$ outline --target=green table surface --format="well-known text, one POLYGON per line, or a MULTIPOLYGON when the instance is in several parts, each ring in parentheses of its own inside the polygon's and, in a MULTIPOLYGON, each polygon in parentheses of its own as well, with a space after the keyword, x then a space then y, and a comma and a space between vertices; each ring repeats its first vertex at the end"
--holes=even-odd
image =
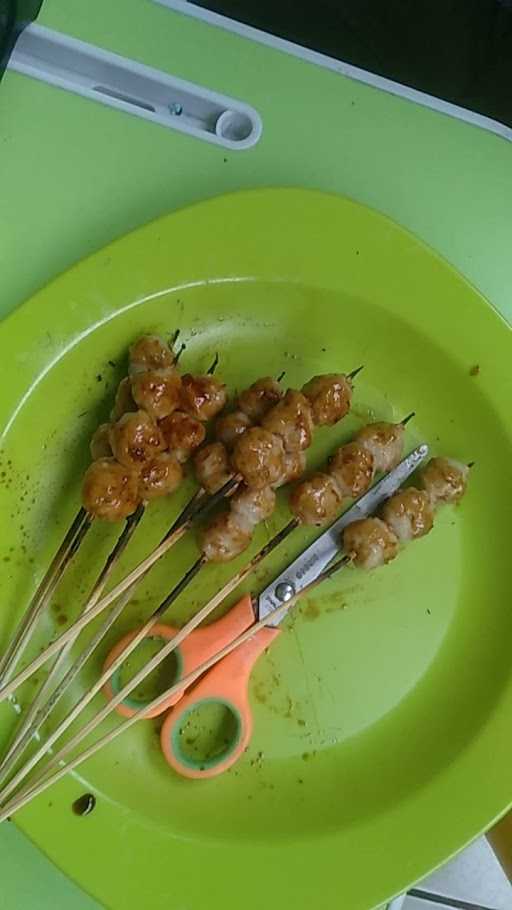
MULTIPOLYGON (((229 152, 8 71, 0 86, 0 316, 6 314, 59 272, 116 237, 161 214, 198 200, 236 189, 259 186, 302 186, 345 194, 383 212, 422 238, 464 273, 511 322, 512 313, 512 144, 497 136, 288 55, 160 7, 149 0, 45 0, 40 23, 221 92, 241 98, 259 109, 265 127, 260 143, 249 151, 229 152)), ((56 870, 11 823, 0 828, 0 905, 3 910, 37 910, 49 907, 86 910, 99 906, 56 870)))

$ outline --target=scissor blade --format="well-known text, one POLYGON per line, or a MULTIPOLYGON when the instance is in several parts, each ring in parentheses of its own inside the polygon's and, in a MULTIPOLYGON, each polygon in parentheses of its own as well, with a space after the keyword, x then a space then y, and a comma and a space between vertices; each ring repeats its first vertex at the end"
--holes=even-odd
MULTIPOLYGON (((352 522, 369 516, 405 482, 427 455, 429 450, 427 444, 422 444, 415 449, 390 472, 381 479, 310 545, 269 585, 259 594, 257 608, 258 616, 261 620, 316 578, 324 570, 339 551, 341 543, 340 536, 343 529, 352 522)), ((285 614, 275 621, 269 620, 269 625, 277 625, 285 618, 285 614)))

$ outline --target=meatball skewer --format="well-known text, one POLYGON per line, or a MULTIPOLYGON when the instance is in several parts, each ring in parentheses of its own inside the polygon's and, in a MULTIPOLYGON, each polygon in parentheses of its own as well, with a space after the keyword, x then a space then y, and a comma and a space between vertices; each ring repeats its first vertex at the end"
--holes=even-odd
POLYGON ((466 490, 469 466, 451 459, 438 457, 432 459, 420 473, 423 489, 411 486, 398 491, 383 505, 380 517, 373 517, 351 523, 344 531, 344 548, 351 556, 356 566, 369 570, 388 563, 398 555, 400 545, 424 536, 433 529, 435 510, 444 504, 459 502, 466 490))
MULTIPOLYGON (((121 402, 129 409, 116 423, 100 425, 91 441, 91 453, 96 460, 88 471, 84 483, 84 499, 94 502, 96 516, 111 519, 127 518, 127 523, 105 563, 83 609, 84 613, 97 603, 120 557, 142 517, 147 501, 174 491, 182 480, 181 462, 204 439, 205 430, 198 418, 206 419, 225 404, 224 385, 209 377, 193 377, 189 374, 187 405, 194 406, 198 417, 182 413, 182 420, 174 420, 173 439, 169 439, 169 423, 176 415, 167 415, 164 433, 144 411, 137 411, 123 380, 116 396, 116 408, 119 413, 121 402), (178 457, 162 450, 171 440, 178 451, 178 457), (136 503, 142 492, 143 502, 136 503), (138 480, 136 473, 141 464, 138 480)), ((40 725, 49 715, 85 662, 80 655, 68 671, 47 703, 43 703, 74 643, 72 638, 61 651, 23 718, 0 765, 0 779, 6 775, 40 725)), ((155 336, 144 336, 130 349, 131 370, 141 373, 147 365, 171 367, 172 354, 164 343, 155 336)), ((178 529, 180 524, 192 515, 197 497, 193 497, 163 540, 178 529)), ((112 623, 102 625, 94 640, 96 647, 112 623)), ((113 612, 116 619, 121 610, 116 606, 113 612)), ((125 598, 122 607, 126 605, 130 598, 125 598)), ((216 367, 215 361, 209 372, 216 367)))

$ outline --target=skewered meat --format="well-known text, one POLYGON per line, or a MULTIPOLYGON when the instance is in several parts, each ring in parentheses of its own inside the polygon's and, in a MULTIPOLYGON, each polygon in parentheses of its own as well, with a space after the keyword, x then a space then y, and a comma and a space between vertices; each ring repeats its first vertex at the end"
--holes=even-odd
POLYGON ((368 489, 372 481, 374 473, 374 459, 372 453, 363 446, 354 441, 340 447, 329 461, 329 472, 336 482, 342 497, 354 498, 358 497, 368 489))
POLYGON ((160 369, 150 370, 135 373, 132 377, 131 384, 133 398, 138 406, 146 411, 153 419, 158 420, 169 415, 180 406, 180 397, 182 380, 178 372, 172 366, 160 369))
POLYGON ((430 460, 421 473, 422 483, 430 498, 433 507, 441 503, 453 503, 459 501, 465 493, 469 472, 467 465, 453 459, 441 457, 437 457, 430 460))
POLYGON ((91 439, 90 446, 90 451, 92 459, 95 460, 105 457, 109 457, 112 455, 112 451, 109 439, 109 436, 111 425, 110 423, 102 423, 97 428, 91 439))
POLYGON ((223 563, 232 560, 246 549, 251 541, 251 533, 240 526, 232 513, 228 511, 220 514, 214 518, 210 525, 203 532, 201 538, 201 546, 202 554, 208 562, 223 563))
POLYGON ((301 523, 306 525, 321 526, 333 520, 341 506, 342 498, 334 479, 327 474, 318 472, 298 485, 292 492, 290 499, 290 507, 293 514, 301 523))
POLYGON ((304 472, 306 465, 306 454, 302 451, 290 453, 285 452, 283 456, 283 471, 278 480, 273 484, 273 488, 277 489, 286 484, 298 480, 304 472))
POLYGON ((212 375, 203 375, 195 376, 191 374, 185 374, 182 378, 180 398, 180 407, 192 416, 204 422, 209 420, 216 416, 226 404, 227 398, 226 385, 212 375))
POLYGON ((371 517, 350 523, 343 531, 343 544, 346 554, 353 558, 355 565, 366 570, 374 569, 391 561, 398 554, 399 542, 396 535, 382 519, 371 517))
POLYGON ((129 354, 130 366, 130 373, 144 372, 150 370, 158 370, 173 367, 174 363, 174 356, 169 347, 163 339, 156 335, 142 335, 130 348, 129 354))
POLYGON ((402 423, 377 422, 364 427, 356 433, 355 440, 372 454, 374 461, 374 468, 376 472, 387 472, 393 469, 399 462, 402 456, 404 434, 405 429, 402 423))
POLYGON ((259 423, 265 415, 274 405, 278 403, 282 396, 282 391, 278 382, 271 377, 265 377, 256 381, 246 390, 241 393, 238 398, 238 407, 249 419, 253 423, 259 423))
POLYGON ((265 487, 259 490, 243 487, 233 497, 231 501, 231 507, 233 518, 242 529, 250 533, 258 523, 267 519, 272 514, 275 507, 276 498, 274 490, 270 487, 265 487))
POLYGON ((413 487, 409 487, 394 494, 384 505, 382 509, 382 518, 402 543, 425 535, 432 529, 434 516, 428 493, 423 490, 419 490, 413 487))
POLYGON ((241 410, 237 410, 218 418, 215 425, 215 434, 217 439, 226 446, 227 450, 232 450, 238 439, 251 425, 251 421, 247 415, 241 410))
POLYGON ((251 427, 238 439, 232 454, 232 463, 236 472, 242 475, 247 486, 257 489, 272 485, 282 476, 284 451, 281 439, 277 436, 260 427, 251 427))
POLYGON ((167 446, 174 454, 180 463, 184 463, 203 442, 205 438, 206 432, 204 425, 197 419, 182 411, 177 410, 159 422, 159 427, 163 434, 167 446))
POLYGON ((214 442, 200 449, 196 454, 194 458, 194 466, 197 479, 199 484, 210 494, 217 492, 233 475, 226 449, 220 442, 214 442))
POLYGON ((282 439, 285 451, 294 452, 306 449, 310 446, 314 427, 311 405, 306 397, 300 392, 293 390, 288 390, 283 399, 270 410, 261 421, 262 427, 282 439))
POLYGON ((164 438, 159 428, 145 411, 140 410, 134 413, 125 414, 115 424, 111 425, 109 436, 110 445, 115 456, 121 464, 140 470, 144 464, 165 448, 164 438))
POLYGON ((343 418, 350 410, 352 395, 352 381, 344 374, 326 374, 316 376, 303 386, 302 392, 307 397, 311 404, 314 422, 318 425, 333 425, 343 418))
POLYGON ((124 377, 121 381, 118 387, 115 398, 114 406, 110 415, 111 420, 115 422, 125 413, 137 411, 137 405, 133 398, 131 388, 131 381, 129 377, 124 377))
POLYGON ((132 514, 136 509, 140 500, 138 493, 138 473, 131 468, 123 466, 113 458, 108 457, 93 461, 85 473, 82 488, 82 499, 84 507, 91 516, 113 522, 121 520, 132 514))
POLYGON ((183 478, 183 472, 181 466, 174 453, 162 452, 143 465, 139 478, 139 495, 142 500, 152 500, 173 493, 179 486, 183 478))

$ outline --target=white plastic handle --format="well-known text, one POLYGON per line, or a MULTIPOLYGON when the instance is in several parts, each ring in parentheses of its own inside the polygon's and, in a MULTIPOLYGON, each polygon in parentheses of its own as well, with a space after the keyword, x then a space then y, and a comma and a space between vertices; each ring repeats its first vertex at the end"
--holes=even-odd
POLYGON ((32 24, 26 28, 19 38, 9 63, 11 69, 125 112, 232 150, 242 150, 254 146, 261 136, 262 122, 258 112, 247 104, 178 78, 161 71, 36 24, 32 24))

